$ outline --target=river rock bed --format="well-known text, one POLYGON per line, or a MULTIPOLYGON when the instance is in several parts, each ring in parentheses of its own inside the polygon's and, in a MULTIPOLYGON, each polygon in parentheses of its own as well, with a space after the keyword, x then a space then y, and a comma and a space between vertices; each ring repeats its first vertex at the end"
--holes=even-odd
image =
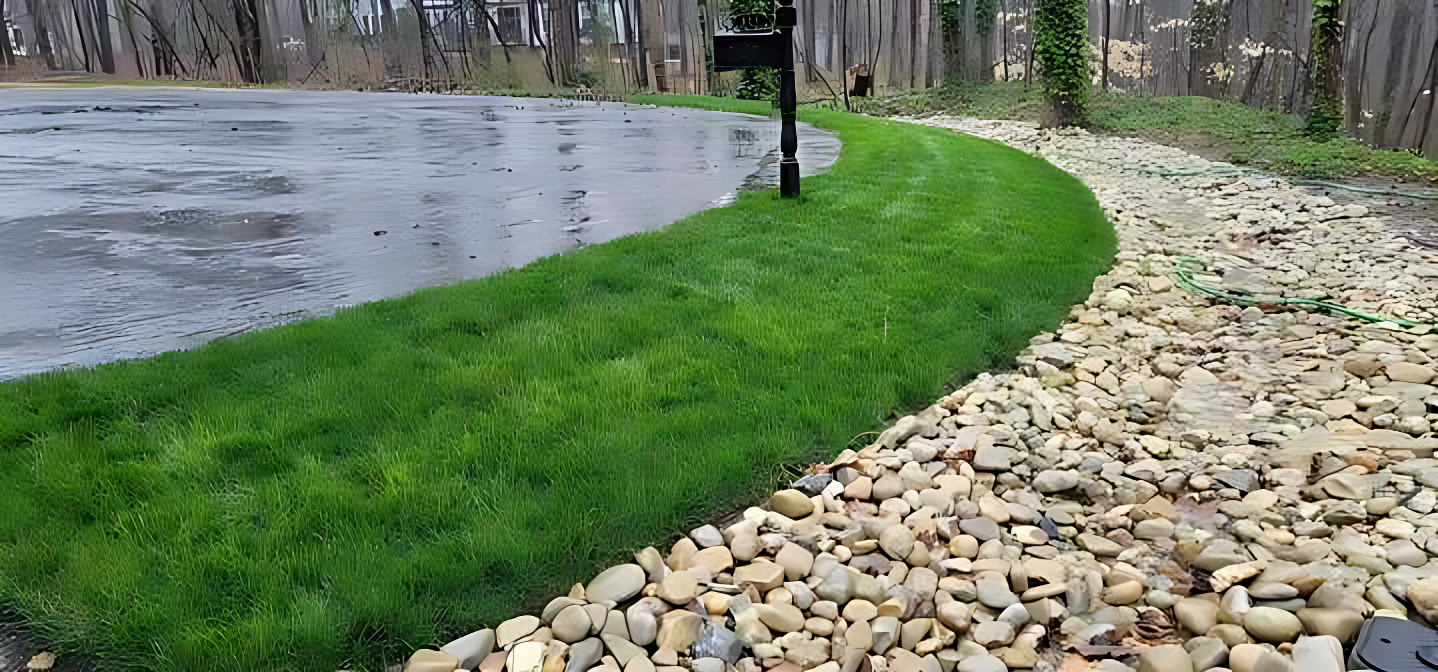
POLYGON ((848 450, 727 526, 695 528, 665 552, 647 547, 545 607, 431 650, 420 650, 402 667, 411 672, 761 672, 1004 672, 1008 670, 1137 672, 1340 672, 1354 637, 1368 616, 1438 621, 1438 470, 1434 382, 1438 337, 1424 326, 1409 328, 1276 306, 1238 308, 1189 294, 1171 279, 1179 257, 1193 255, 1210 263, 1202 284, 1292 298, 1329 297, 1357 310, 1431 322, 1438 274, 1428 252, 1395 235, 1366 209, 1152 143, 1001 122, 930 117, 924 123, 982 135, 1041 155, 1088 183, 1120 234, 1117 262, 1055 332, 1036 335, 1010 372, 982 375, 915 415, 902 417, 862 451, 848 450))

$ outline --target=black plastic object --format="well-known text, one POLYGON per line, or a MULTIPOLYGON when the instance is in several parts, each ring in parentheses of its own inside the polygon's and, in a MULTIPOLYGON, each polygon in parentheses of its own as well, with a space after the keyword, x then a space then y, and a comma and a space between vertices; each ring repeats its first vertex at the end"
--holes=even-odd
POLYGON ((1372 670, 1376 672, 1430 672, 1438 669, 1438 632, 1408 620, 1392 618, 1373 618, 1364 623, 1347 664, 1348 670, 1372 670))

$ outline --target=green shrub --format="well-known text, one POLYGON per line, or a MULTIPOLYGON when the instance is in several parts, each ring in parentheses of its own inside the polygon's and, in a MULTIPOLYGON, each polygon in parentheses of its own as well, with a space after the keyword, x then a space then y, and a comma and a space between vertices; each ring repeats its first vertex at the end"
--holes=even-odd
POLYGON ((741 80, 735 88, 735 97, 747 100, 758 100, 777 101, 779 92, 779 72, 776 68, 768 67, 746 68, 742 73, 741 80))

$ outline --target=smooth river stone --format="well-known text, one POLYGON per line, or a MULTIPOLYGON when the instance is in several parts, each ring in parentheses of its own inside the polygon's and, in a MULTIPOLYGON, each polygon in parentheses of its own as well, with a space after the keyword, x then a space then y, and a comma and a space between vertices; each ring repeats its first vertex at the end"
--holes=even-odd
POLYGON ((1285 610, 1269 607, 1252 607, 1243 617, 1243 626, 1255 639, 1276 644, 1294 640, 1303 630, 1302 624, 1296 615, 1285 610))
POLYGON ((646 574, 638 564, 624 564, 607 569, 592 580, 585 588, 585 598, 591 602, 611 602, 617 605, 629 599, 640 592, 646 583, 646 574))

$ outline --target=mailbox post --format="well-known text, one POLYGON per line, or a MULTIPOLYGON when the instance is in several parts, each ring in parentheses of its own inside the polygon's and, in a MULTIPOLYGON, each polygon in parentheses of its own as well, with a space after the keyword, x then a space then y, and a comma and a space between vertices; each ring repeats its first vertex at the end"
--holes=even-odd
POLYGON ((776 12, 776 26, 784 39, 783 61, 780 71, 780 88, 781 138, 780 189, 782 197, 797 197, 800 192, 800 171, 796 154, 798 145, 796 123, 797 107, 792 38, 792 32, 797 22, 797 13, 792 0, 780 0, 781 5, 776 12))
POLYGON ((781 118, 781 133, 780 192, 782 197, 797 197, 800 192, 799 164, 796 155, 798 145, 796 128, 797 100, 795 85, 792 33, 797 21, 797 13, 792 0, 779 0, 772 27, 761 31, 741 30, 731 33, 715 33, 714 38, 714 67, 716 71, 733 70, 755 67, 770 67, 778 69, 780 74, 779 102, 781 118))

